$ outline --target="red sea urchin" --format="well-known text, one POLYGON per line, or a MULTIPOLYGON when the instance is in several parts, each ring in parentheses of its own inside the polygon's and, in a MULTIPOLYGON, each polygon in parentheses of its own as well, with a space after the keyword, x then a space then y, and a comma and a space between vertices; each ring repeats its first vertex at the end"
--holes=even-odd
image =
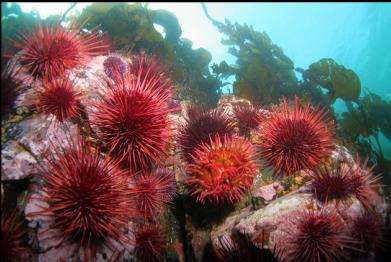
POLYGON ((255 156, 255 152, 252 145, 247 141, 239 137, 232 137, 225 135, 222 140, 218 133, 214 139, 210 138, 210 143, 206 144, 202 144, 200 148, 195 149, 195 153, 193 157, 193 163, 188 165, 188 171, 189 177, 185 180, 189 187, 189 191, 192 196, 197 196, 197 201, 203 203, 207 199, 211 203, 227 202, 232 203, 239 201, 246 190, 252 186, 255 177, 257 173, 257 166, 255 156))
POLYGON ((135 188, 138 192, 135 199, 138 208, 146 215, 155 215, 161 211, 164 206, 170 203, 173 199, 175 195, 177 190, 175 178, 175 174, 171 171, 166 169, 158 169, 157 171, 151 174, 143 174, 136 178, 135 183, 135 188))
POLYGON ((310 174, 311 180, 309 187, 309 191, 312 192, 316 199, 324 203, 331 201, 335 201, 337 204, 346 202, 354 196, 362 203, 365 208, 371 208, 373 205, 375 200, 380 200, 379 190, 383 186, 380 182, 380 176, 373 176, 373 168, 367 168, 367 159, 361 169, 360 164, 360 160, 357 155, 355 166, 350 166, 346 163, 330 166, 332 167, 323 167, 310 174))
POLYGON ((353 195, 352 183, 351 176, 351 168, 347 164, 343 163, 338 164, 336 163, 330 166, 324 166, 319 169, 313 171, 309 174, 311 180, 309 186, 309 190, 314 196, 318 200, 323 203, 325 203, 333 201, 337 204, 344 203, 350 199, 353 195))
POLYGON ((81 112, 80 101, 81 97, 81 93, 76 90, 74 82, 67 77, 62 79, 50 80, 44 80, 43 85, 38 91, 33 103, 35 105, 38 112, 43 113, 47 115, 51 115, 55 116, 58 121, 62 122, 65 120, 70 120, 75 119, 79 116, 81 112))
POLYGON ((53 221, 49 229, 55 231, 59 240, 58 246, 65 243, 74 244, 78 247, 76 256, 82 248, 85 261, 95 260, 97 251, 106 246, 112 250, 116 249, 114 241, 120 241, 127 244, 129 240, 126 231, 131 217, 142 215, 131 206, 136 190, 129 187, 129 177, 125 171, 121 171, 117 164, 101 156, 98 149, 94 154, 91 147, 84 140, 80 133, 74 138, 68 138, 68 146, 64 145, 57 147, 51 144, 52 155, 45 156, 45 161, 42 167, 38 167, 43 184, 43 195, 40 200, 49 206, 39 211, 28 215, 31 216, 46 216, 53 221))
POLYGON ((356 250, 355 255, 359 255, 367 253, 373 251, 377 251, 385 246, 384 232, 385 228, 383 218, 378 212, 374 211, 363 210, 360 214, 355 217, 350 222, 349 228, 351 236, 354 240, 358 241, 356 250))
POLYGON ((23 89, 24 86, 23 81, 18 79, 17 76, 19 69, 16 68, 16 64, 11 60, 4 66, 6 67, 2 67, 1 78, 1 115, 4 120, 12 111, 14 107, 14 103, 18 95, 23 89))
POLYGON ((219 109, 206 110, 206 109, 196 106, 190 106, 187 110, 186 124, 181 128, 179 137, 178 141, 183 153, 185 160, 190 163, 193 161, 191 156, 194 152, 195 149, 200 147, 202 143, 208 144, 210 141, 210 136, 213 137, 217 134, 221 136, 227 135, 231 135, 233 131, 229 126, 229 120, 223 111, 219 109))
POLYGON ((15 41, 15 47, 23 51, 16 56, 21 65, 32 75, 34 79, 46 77, 50 79, 53 79, 59 76, 64 76, 68 70, 81 67, 87 64, 92 56, 97 56, 105 53, 109 46, 100 37, 99 32, 94 32, 94 29, 86 35, 80 35, 81 27, 72 31, 66 29, 60 25, 48 27, 50 26, 39 25, 32 32, 19 34, 19 42, 15 41))
POLYGON ((258 107, 252 107, 251 105, 247 104, 239 104, 233 108, 235 115, 235 117, 238 121, 239 133, 243 136, 249 137, 250 133, 250 130, 252 130, 256 129, 264 118, 260 112, 258 107))
POLYGON ((25 246, 23 238, 27 232, 23 227, 23 223, 16 221, 16 214, 15 210, 12 214, 6 214, 2 207, 1 222, 1 251, 2 261, 6 262, 19 261, 26 261, 28 256, 31 252, 31 250, 25 246))
POLYGON ((166 155, 166 145, 170 137, 171 123, 168 114, 173 110, 168 108, 173 92, 171 85, 166 82, 161 82, 161 76, 151 76, 143 81, 138 78, 133 78, 129 69, 125 76, 115 81, 106 78, 104 90, 100 95, 100 101, 92 102, 92 109, 89 113, 92 126, 97 128, 97 134, 100 140, 106 145, 109 150, 111 155, 130 168, 134 171, 149 171, 151 167, 155 162, 159 163, 162 156, 166 155))
POLYGON ((343 261, 344 256, 343 249, 350 248, 353 242, 349 236, 342 218, 332 209, 329 210, 324 209, 320 210, 300 210, 290 216, 289 220, 284 222, 283 234, 284 236, 284 246, 277 248, 282 252, 281 255, 284 261, 299 261, 304 262, 309 261, 313 262, 330 261, 343 261))
POLYGON ((164 229, 160 228, 158 224, 154 223, 147 223, 136 228, 135 234, 135 254, 138 261, 149 262, 160 261, 163 253, 166 247, 166 233, 164 229))
POLYGON ((326 111, 317 108, 313 109, 309 104, 304 108, 299 107, 299 100, 296 96, 294 109, 289 108, 287 100, 283 97, 283 104, 281 110, 275 105, 274 112, 271 116, 265 123, 260 133, 262 138, 260 143, 261 149, 261 157, 274 167, 275 172, 282 172, 283 175, 290 175, 297 171, 304 169, 313 169, 319 167, 321 160, 329 156, 333 147, 333 134, 334 126, 331 119, 326 118, 326 111))
POLYGON ((368 168, 368 158, 366 158, 362 166, 361 165, 359 156, 357 154, 356 158, 356 162, 355 167, 351 167, 351 177, 352 191, 360 202, 367 209, 372 209, 375 203, 374 202, 381 199, 381 197, 379 194, 380 189, 384 186, 382 184, 380 181, 382 176, 378 175, 375 176, 373 172, 374 166, 368 168))

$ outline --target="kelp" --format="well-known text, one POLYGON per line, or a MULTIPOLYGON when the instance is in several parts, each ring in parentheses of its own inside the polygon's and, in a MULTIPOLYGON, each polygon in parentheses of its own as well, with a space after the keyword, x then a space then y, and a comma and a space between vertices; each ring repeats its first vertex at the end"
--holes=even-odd
POLYGON ((312 64, 311 64, 307 70, 305 70, 303 74, 304 78, 308 79, 312 82, 318 84, 322 87, 327 89, 331 104, 334 103, 337 98, 340 98, 346 101, 357 101, 360 95, 361 89, 361 85, 360 80, 356 73, 352 70, 346 68, 342 65, 340 65, 330 58, 324 58, 312 64))
POLYGON ((380 131, 386 138, 391 140, 391 131, 390 127, 391 119, 391 103, 387 101, 382 100, 380 96, 370 92, 368 92, 365 96, 359 99, 355 107, 352 102, 346 102, 348 111, 343 113, 339 123, 342 129, 343 135, 353 141, 358 151, 362 155, 366 155, 371 157, 373 163, 377 165, 377 169, 385 174, 388 174, 387 179, 391 179, 391 160, 385 158, 379 138, 380 131), (372 143, 371 138, 373 138, 376 142, 376 146, 372 143))
POLYGON ((341 125, 344 131, 349 135, 353 137, 360 135, 367 137, 376 134, 380 131, 389 139, 391 140, 391 128, 390 130, 391 122, 391 103, 387 101, 382 100, 380 96, 370 92, 368 92, 364 97, 360 98, 357 103, 358 107, 354 107, 350 101, 346 103, 348 110, 347 112, 342 113, 341 125))
MULTIPOLYGON (((153 26, 153 16, 146 6, 139 3, 135 4, 119 3, 93 3, 85 8, 78 18, 76 24, 81 25, 88 30, 99 26, 100 30, 107 33, 111 45, 113 49, 123 51, 124 53, 129 52, 137 53, 143 51, 164 56, 164 59, 173 60, 174 54, 173 46, 169 42, 164 40, 164 38, 153 26)), ((162 20, 161 15, 159 20, 162 20)), ((154 17, 160 17, 156 15, 154 17)))
POLYGON ((208 66, 212 58, 210 52, 203 48, 193 49, 191 40, 185 39, 181 39, 182 30, 175 15, 168 11, 164 10, 150 10, 147 5, 143 5, 139 3, 134 4, 120 3, 95 3, 85 8, 81 14, 76 17, 77 24, 82 25, 85 29, 89 30, 99 25, 101 31, 106 32, 113 49, 125 54, 136 54, 142 52, 153 55, 158 58, 164 60, 163 63, 168 66, 173 79, 177 84, 178 98, 191 100, 193 102, 211 107, 215 107, 221 94, 220 88, 222 84, 221 80, 216 76, 211 74, 208 66), (165 36, 163 36, 155 29, 154 24, 160 25, 164 28, 165 36))
POLYGON ((225 62, 220 63, 219 65, 215 64, 212 68, 216 74, 223 78, 227 78, 231 75, 235 75, 236 79, 233 85, 234 89, 234 93, 238 96, 248 99, 257 104, 265 104, 276 103, 283 96, 290 98, 299 91, 292 61, 284 54, 281 48, 274 44, 265 32, 257 32, 251 26, 243 25, 236 23, 232 24, 228 19, 223 23, 217 24, 219 31, 229 38, 221 40, 223 44, 230 46, 228 52, 237 58, 235 65, 229 65, 225 62))

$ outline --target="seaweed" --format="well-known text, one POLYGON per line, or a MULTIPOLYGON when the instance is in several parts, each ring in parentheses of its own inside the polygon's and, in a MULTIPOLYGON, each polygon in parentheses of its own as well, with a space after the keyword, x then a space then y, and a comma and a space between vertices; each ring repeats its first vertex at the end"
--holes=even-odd
POLYGON ((214 73, 225 79, 233 74, 237 78, 233 84, 235 94, 241 97, 248 99, 254 103, 259 104, 268 104, 276 102, 283 96, 290 98, 299 93, 296 77, 294 71, 293 62, 285 55, 280 47, 274 44, 265 32, 257 32, 252 27, 245 24, 243 25, 236 23, 232 24, 229 20, 225 20, 225 24, 221 23, 216 24, 220 32, 228 36, 228 38, 222 40, 222 44, 230 46, 228 52, 237 58, 235 65, 229 65, 224 61, 218 65, 214 63, 213 68, 214 73))
MULTIPOLYGON (((380 131, 387 139, 391 140, 390 124, 391 122, 391 103, 387 101, 382 100, 381 97, 368 91, 365 95, 357 101, 356 106, 351 102, 345 102, 349 111, 342 113, 342 118, 338 120, 342 130, 342 134, 355 144, 360 155, 370 155, 373 162, 377 164, 377 169, 381 172, 390 174, 391 170, 391 160, 385 158, 381 145, 379 137, 380 131), (372 143, 371 137, 376 142, 376 146, 372 143)), ((389 175, 387 179, 391 179, 389 175)))
POLYGON ((347 69, 342 65, 337 64, 333 59, 329 58, 324 58, 310 65, 308 69, 304 71, 303 76, 307 79, 314 83, 318 84, 322 87, 327 89, 331 104, 334 103, 337 98, 341 98, 346 101, 357 101, 360 95, 361 89, 361 85, 360 80, 356 73, 353 70, 347 69))
POLYGON ((210 52, 203 48, 193 49, 191 41, 187 39, 181 38, 182 30, 175 15, 168 11, 164 10, 150 10, 147 5, 143 5, 139 3, 134 4, 120 3, 94 3, 84 9, 80 16, 75 17, 76 24, 82 25, 86 30, 90 30, 95 27, 100 25, 100 30, 106 32, 113 48, 124 54, 135 54, 143 52, 153 55, 164 61, 168 68, 174 81, 177 83, 178 98, 191 100, 196 103, 211 107, 215 106, 221 94, 220 88, 222 84, 221 80, 215 75, 211 74, 208 66, 212 58, 210 52), (154 24, 163 26, 165 33, 164 37, 155 29, 154 24))

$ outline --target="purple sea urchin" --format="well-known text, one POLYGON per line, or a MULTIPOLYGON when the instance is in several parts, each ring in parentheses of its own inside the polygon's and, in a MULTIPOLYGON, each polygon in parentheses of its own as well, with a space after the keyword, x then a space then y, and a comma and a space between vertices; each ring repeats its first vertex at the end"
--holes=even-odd
POLYGON ((124 76, 128 70, 128 65, 126 61, 120 56, 115 54, 110 54, 104 61, 103 63, 104 69, 105 74, 109 77, 113 79, 117 73, 121 76, 124 76))

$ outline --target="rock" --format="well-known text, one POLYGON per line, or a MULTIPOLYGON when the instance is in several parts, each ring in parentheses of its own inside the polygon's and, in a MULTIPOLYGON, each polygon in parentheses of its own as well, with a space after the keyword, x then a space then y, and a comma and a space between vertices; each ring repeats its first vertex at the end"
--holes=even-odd
POLYGON ((224 110, 229 118, 233 118, 234 116, 234 109, 233 111, 234 106, 242 104, 252 105, 250 101, 249 100, 237 98, 236 96, 229 94, 225 94, 223 95, 222 95, 218 102, 218 108, 220 108, 224 110))
POLYGON ((6 144, 4 149, 1 153, 1 180, 17 180, 22 179, 36 172, 35 164, 37 163, 35 159, 26 151, 21 151, 20 147, 15 141, 11 141, 6 144))
POLYGON ((61 142, 66 146, 68 131, 71 137, 75 136, 77 128, 76 124, 69 122, 60 123, 55 120, 51 121, 46 117, 42 116, 38 116, 28 121, 22 121, 20 124, 23 130, 23 137, 19 141, 36 156, 40 156, 41 154, 46 152, 50 145, 49 141, 51 141, 56 144, 56 142, 61 142))
POLYGON ((47 216, 39 216, 34 214, 34 213, 39 212, 43 210, 43 208, 47 208, 49 205, 41 200, 43 196, 43 192, 39 192, 41 193, 35 193, 31 194, 29 198, 25 207, 24 213, 25 213, 26 220, 29 221, 29 226, 33 228, 42 227, 48 227, 44 225, 43 225, 47 220, 47 216))
POLYGON ((350 164, 354 164, 355 163, 354 159, 346 147, 338 145, 336 145, 336 147, 332 152, 332 153, 331 157, 336 161, 346 162, 350 164))
POLYGON ((273 183, 268 185, 262 186, 257 189, 253 192, 253 196, 256 197, 262 197, 265 201, 265 203, 269 203, 276 195, 278 190, 284 189, 283 188, 283 187, 280 183, 276 182, 273 183))
MULTIPOLYGON (((43 262, 62 261, 69 261, 71 253, 72 255, 77 247, 76 245, 67 245, 67 246, 56 248, 49 249, 48 251, 38 255, 38 262, 43 262)), ((74 259, 73 256, 72 259, 74 259)))
POLYGON ((40 155, 42 151, 46 150, 48 145, 45 143, 46 137, 46 132, 48 128, 49 122, 46 116, 40 115, 34 115, 30 118, 26 119, 16 125, 23 131, 16 139, 36 156, 40 155))
POLYGON ((191 241, 194 252, 196 259, 196 261, 201 261, 203 260, 205 248, 207 244, 208 244, 210 240, 210 236, 209 231, 200 229, 195 229, 195 227, 192 231, 192 237, 191 241))
POLYGON ((250 209, 252 208, 250 207, 246 207, 239 212, 226 218, 223 224, 218 227, 211 232, 211 238, 212 244, 215 249, 220 247, 220 243, 219 239, 222 239, 223 237, 227 237, 227 239, 231 239, 232 231, 237 223, 239 223, 241 219, 247 217, 253 213, 250 209))
POLYGON ((280 218, 284 215, 295 209, 300 208, 305 208, 306 204, 311 200, 311 195, 303 193, 293 192, 275 200, 268 205, 263 208, 256 211, 248 217, 242 219, 235 227, 240 232, 243 234, 247 234, 251 239, 257 239, 261 234, 263 229, 270 232, 277 228, 280 222, 280 218))
POLYGON ((69 122, 60 123, 55 120, 50 120, 51 116, 47 117, 39 114, 26 119, 15 125, 14 129, 19 130, 14 139, 7 142, 1 154, 2 156, 2 179, 6 180, 17 179, 22 179, 29 175, 34 174, 36 171, 35 165, 38 164, 36 159, 41 160, 41 155, 47 151, 49 147, 49 141, 60 142, 66 145, 68 130, 72 138, 76 134, 77 126, 76 124, 69 122))

